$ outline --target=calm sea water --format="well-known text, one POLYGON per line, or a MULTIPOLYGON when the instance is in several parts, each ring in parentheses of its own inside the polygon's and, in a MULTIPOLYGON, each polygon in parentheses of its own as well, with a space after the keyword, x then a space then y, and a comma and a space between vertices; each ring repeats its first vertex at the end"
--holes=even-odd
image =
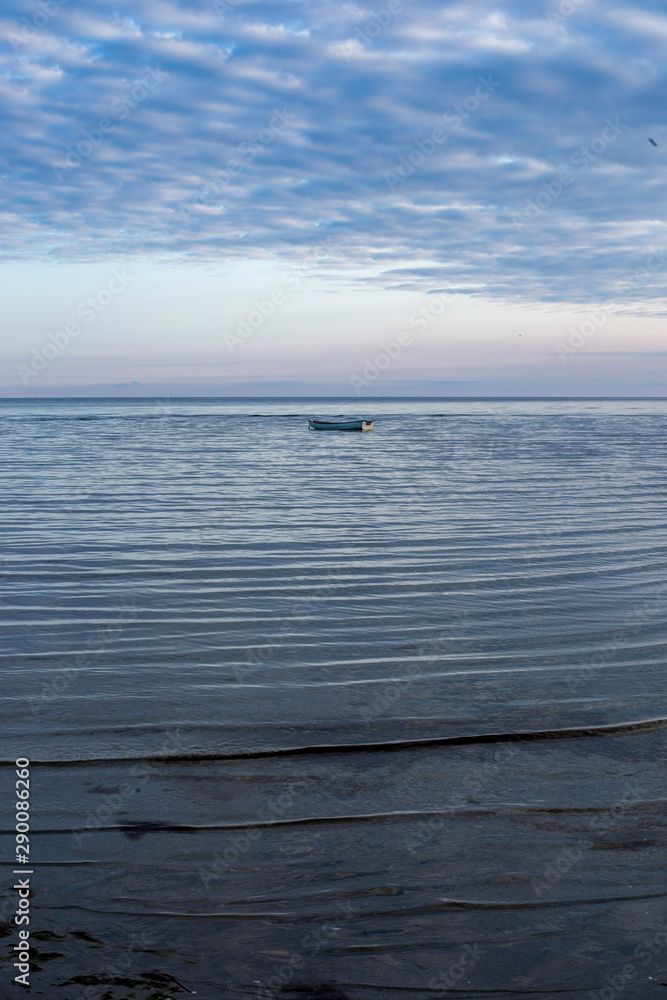
MULTIPOLYGON (((665 800, 662 772, 666 711, 667 401, 593 401, 200 399, 0 401, 3 543, 2 760, 32 759, 36 923, 42 952, 53 953, 33 979, 47 997, 126 997, 129 983, 137 996, 259 997, 384 998, 580 995, 607 988, 629 961, 637 967, 623 986, 623 998, 662 997, 667 941, 664 910, 665 800), (310 433, 306 419, 318 415, 375 417, 373 434, 310 433)), ((13 914, 14 893, 7 891, 2 920, 13 914)), ((11 831, 11 807, 1 826, 11 831)))

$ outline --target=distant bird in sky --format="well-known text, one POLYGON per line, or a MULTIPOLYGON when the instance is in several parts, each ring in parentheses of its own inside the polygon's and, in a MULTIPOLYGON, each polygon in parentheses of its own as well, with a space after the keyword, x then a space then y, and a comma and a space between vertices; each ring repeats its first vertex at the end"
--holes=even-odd
POLYGON ((659 146, 658 145, 653 139, 649 137, 648 141, 655 147, 659 146))

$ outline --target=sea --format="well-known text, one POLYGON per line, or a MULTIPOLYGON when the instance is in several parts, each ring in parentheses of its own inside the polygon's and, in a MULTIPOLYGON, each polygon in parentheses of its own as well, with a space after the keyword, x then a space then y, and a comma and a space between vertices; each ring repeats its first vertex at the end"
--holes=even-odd
POLYGON ((30 870, 30 990, 49 1000, 163 1000, 197 994, 197 1000, 406 1000, 535 998, 651 1000, 665 997, 667 974, 665 739, 667 734, 667 399, 182 399, 0 399, 2 628, 0 682, 2 892, 0 896, 0 997, 20 995, 13 967, 18 940, 16 879, 30 870), (30 761, 29 864, 16 869, 16 761, 30 761), (371 433, 316 433, 307 426, 311 417, 376 419, 371 433))

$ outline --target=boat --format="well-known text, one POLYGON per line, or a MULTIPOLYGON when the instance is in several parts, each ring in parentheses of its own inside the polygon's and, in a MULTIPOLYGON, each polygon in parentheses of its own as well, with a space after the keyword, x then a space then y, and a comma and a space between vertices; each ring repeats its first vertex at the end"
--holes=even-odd
POLYGON ((313 430, 352 431, 372 431, 375 420, 328 421, 309 419, 309 428, 313 430))

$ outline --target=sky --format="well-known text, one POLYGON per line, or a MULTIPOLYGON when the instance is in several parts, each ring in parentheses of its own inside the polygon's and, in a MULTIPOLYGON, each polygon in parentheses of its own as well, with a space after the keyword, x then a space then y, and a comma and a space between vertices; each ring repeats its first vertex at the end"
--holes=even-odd
POLYGON ((2 193, 0 385, 1 396, 392 395, 667 396, 664 296, 667 276, 667 15, 662 4, 588 0, 551 0, 451 3, 432 0, 377 0, 371 5, 320 0, 36 0, 5 0, 2 11, 2 193))

